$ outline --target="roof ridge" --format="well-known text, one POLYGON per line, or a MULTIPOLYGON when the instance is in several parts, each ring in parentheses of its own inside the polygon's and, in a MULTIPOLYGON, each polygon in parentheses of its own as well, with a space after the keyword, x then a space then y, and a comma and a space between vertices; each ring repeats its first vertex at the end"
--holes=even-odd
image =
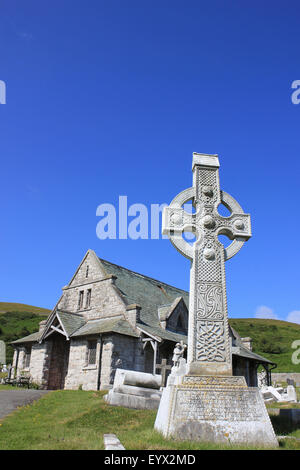
POLYGON ((189 292, 187 291, 171 285, 159 280, 143 274, 137 272, 129 269, 123 266, 118 265, 102 258, 98 257, 100 261, 103 261, 117 267, 125 270, 131 273, 148 279, 155 282, 155 283, 162 284, 164 285, 172 288, 178 290, 187 294, 189 294, 189 292))

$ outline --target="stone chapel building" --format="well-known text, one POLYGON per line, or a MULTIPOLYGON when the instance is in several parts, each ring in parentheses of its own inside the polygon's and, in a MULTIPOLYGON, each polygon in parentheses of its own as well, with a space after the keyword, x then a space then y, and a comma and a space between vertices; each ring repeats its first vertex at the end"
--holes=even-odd
MULTIPOLYGON (((153 373, 160 373, 156 367, 164 358, 172 366, 172 354, 176 343, 182 341, 187 344, 189 294, 185 291, 98 258, 94 251, 88 250, 68 285, 63 287, 61 296, 47 320, 41 321, 39 331, 12 343, 15 349, 13 363, 16 375, 30 374, 32 381, 39 384, 43 389, 74 389, 93 390, 108 389, 112 387, 116 368, 153 373)), ((230 327, 230 335, 232 339, 232 359, 234 375, 244 375, 249 386, 257 386, 257 367, 263 364, 270 378, 269 367, 274 364, 251 351, 251 338, 242 338, 230 327)))

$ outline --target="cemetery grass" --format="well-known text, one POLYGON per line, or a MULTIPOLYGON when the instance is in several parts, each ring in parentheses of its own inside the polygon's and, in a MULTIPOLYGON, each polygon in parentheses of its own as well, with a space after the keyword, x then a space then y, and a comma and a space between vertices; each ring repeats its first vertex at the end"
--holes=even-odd
MULTIPOLYGON (((149 410, 135 410, 110 406, 103 399, 103 395, 107 392, 81 391, 60 391, 52 391, 45 395, 39 400, 18 409, 8 416, 0 421, 0 450, 103 450, 103 434, 110 433, 116 434, 127 450, 191 450, 245 449, 247 447, 225 446, 185 441, 181 442, 163 438, 153 427, 157 411, 149 410)), ((300 448, 300 442, 289 439, 283 442, 280 448, 300 448)), ((300 431, 287 429, 296 437, 300 437, 300 431)))

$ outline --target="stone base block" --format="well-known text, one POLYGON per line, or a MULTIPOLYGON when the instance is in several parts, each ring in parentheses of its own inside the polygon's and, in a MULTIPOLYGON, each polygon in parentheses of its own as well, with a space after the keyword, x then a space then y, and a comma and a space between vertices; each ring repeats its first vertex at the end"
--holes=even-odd
POLYGON ((167 386, 163 392, 155 423, 155 429, 161 432, 166 437, 173 437, 180 440, 189 440, 229 444, 239 444, 263 447, 277 447, 278 443, 268 414, 258 388, 248 388, 245 381, 244 377, 198 376, 184 376, 178 378, 176 384, 167 386))
POLYGON ((106 402, 112 405, 119 406, 123 406, 128 408, 139 409, 158 409, 161 397, 162 392, 158 390, 151 389, 140 387, 121 386, 113 389, 109 391, 109 392, 105 397, 106 402))

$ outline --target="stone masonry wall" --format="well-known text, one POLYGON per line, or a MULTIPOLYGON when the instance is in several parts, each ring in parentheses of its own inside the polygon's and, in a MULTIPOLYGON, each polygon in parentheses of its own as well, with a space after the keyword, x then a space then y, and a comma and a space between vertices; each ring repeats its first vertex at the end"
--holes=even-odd
POLYGON ((31 354, 30 367, 30 374, 34 383, 40 384, 42 388, 47 388, 49 367, 49 362, 51 345, 48 341, 41 344, 37 343, 32 346, 31 354))
POLYGON ((15 368, 14 377, 19 377, 24 369, 25 351, 25 347, 21 347, 19 346, 18 348, 19 352, 19 356, 17 356, 17 349, 14 350, 14 353, 12 366, 15 368))
POLYGON ((294 380, 296 385, 299 384, 298 386, 300 386, 300 373, 279 373, 271 372, 272 382, 272 383, 277 382, 286 382, 287 378, 292 379, 294 380))
POLYGON ((111 367, 110 385, 112 386, 116 369, 119 368, 129 370, 144 371, 144 357, 142 345, 139 339, 127 336, 115 334, 112 339, 113 346, 112 350, 111 367))
POLYGON ((144 359, 141 345, 138 339, 123 335, 113 334, 102 335, 102 351, 100 351, 101 347, 101 337, 97 338, 96 365, 86 365, 88 338, 71 339, 68 372, 65 382, 65 389, 78 389, 80 385, 83 390, 97 390, 98 384, 99 364, 100 352, 101 354, 100 389, 105 390, 112 387, 116 368, 144 371, 144 359))
POLYGON ((96 358, 96 364, 90 365, 87 364, 87 350, 88 342, 87 338, 81 338, 77 339, 70 339, 70 346, 68 372, 65 381, 65 389, 70 389, 77 390, 80 386, 84 390, 97 390, 99 356, 101 344, 100 337, 97 341, 96 358))

